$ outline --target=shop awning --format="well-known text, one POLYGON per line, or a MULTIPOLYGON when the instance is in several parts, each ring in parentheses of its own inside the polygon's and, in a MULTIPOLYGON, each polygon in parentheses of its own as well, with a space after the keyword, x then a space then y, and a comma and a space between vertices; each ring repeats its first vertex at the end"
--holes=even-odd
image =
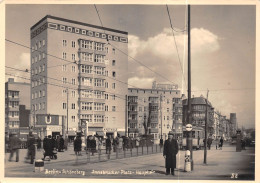
POLYGON ((97 131, 96 134, 98 136, 105 136, 105 133, 102 131, 97 131))

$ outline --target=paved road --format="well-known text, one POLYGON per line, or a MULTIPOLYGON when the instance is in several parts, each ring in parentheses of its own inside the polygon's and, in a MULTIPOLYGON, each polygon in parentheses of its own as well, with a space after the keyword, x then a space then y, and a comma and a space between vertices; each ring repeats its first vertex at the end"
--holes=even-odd
MULTIPOLYGON (((183 171, 184 167, 184 157, 185 151, 179 151, 177 158, 177 163, 176 176, 165 176, 164 160, 165 161, 161 153, 121 159, 116 160, 112 160, 95 163, 98 159, 98 155, 90 156, 92 163, 87 162, 88 155, 83 153, 77 160, 72 150, 62 153, 59 153, 58 160, 45 161, 45 172, 39 173, 33 172, 35 168, 31 165, 22 161, 18 162, 19 163, 6 161, 5 168, 5 177, 64 177, 87 178, 111 178, 156 179, 167 179, 198 180, 202 179, 207 180, 230 180, 234 179, 241 180, 254 180, 254 175, 255 155, 254 148, 249 148, 245 151, 239 152, 235 152, 235 146, 224 146, 223 150, 217 150, 213 149, 208 152, 208 165, 203 165, 203 151, 193 151, 194 161, 194 171, 188 173, 183 171)), ((21 157, 27 153, 24 149, 21 153, 21 157)), ((105 160, 107 156, 102 154, 101 159, 105 160)), ((38 152, 37 157, 43 157, 38 152)), ((110 156, 115 158, 115 152, 110 156)), ((130 151, 128 155, 130 156, 130 151)))

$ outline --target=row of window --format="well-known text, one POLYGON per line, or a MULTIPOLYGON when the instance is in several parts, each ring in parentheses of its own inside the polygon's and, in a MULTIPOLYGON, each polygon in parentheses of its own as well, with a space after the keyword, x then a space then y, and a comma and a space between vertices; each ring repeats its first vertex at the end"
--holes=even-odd
POLYGON ((9 122, 9 127, 17 127, 18 128, 20 123, 18 122, 20 121, 13 121, 9 122))
POLYGON ((31 70, 32 75, 35 75, 40 74, 40 73, 45 71, 45 64, 42 65, 38 67, 36 67, 36 68, 31 70))
POLYGON ((45 97, 45 90, 40 90, 40 91, 33 93, 32 94, 32 99, 37 99, 38 98, 45 97))
MULTIPOLYGON (((76 109, 76 105, 77 104, 73 103, 72 102, 70 110, 71 109, 76 109)), ((63 109, 67 109, 67 103, 62 103, 62 107, 63 109)))
POLYGON ((19 102, 17 101, 9 101, 9 107, 16 108, 14 107, 19 107, 19 102))
MULTIPOLYGON (((67 71, 67 65, 62 65, 62 71, 67 71)), ((76 66, 71 66, 71 72, 76 72, 76 66)))
POLYGON ((40 78, 35 81, 35 79, 33 79, 32 83, 32 87, 36 87, 41 85, 46 83, 45 82, 45 80, 46 82, 45 77, 41 77, 43 78, 40 78))
MULTIPOLYGON (((75 54, 71 54, 71 60, 74 61, 76 60, 76 55, 75 54)), ((67 53, 65 52, 62 53, 62 58, 65 59, 67 59, 67 53)))
POLYGON ((43 48, 46 44, 46 42, 43 38, 43 40, 41 40, 35 43, 36 44, 32 46, 32 52, 33 52, 41 48, 42 46, 43 48))
POLYGON ((19 91, 8 91, 8 97, 14 98, 18 98, 19 96, 19 91))
MULTIPOLYGON (((69 45, 67 43, 69 42, 66 40, 62 40, 62 47, 67 47, 69 45)), ((74 48, 76 47, 76 42, 75 41, 71 41, 71 47, 74 48)))
POLYGON ((35 104, 32 105, 32 107, 33 111, 44 110, 45 110, 46 106, 44 101, 43 103, 35 104))
POLYGON ((11 117, 19 117, 19 111, 9 111, 9 112, 8 116, 11 117))
MULTIPOLYGON (((142 129, 143 127, 144 129, 143 124, 138 124, 137 126, 137 123, 129 123, 129 127, 132 128, 136 129, 137 127, 142 129)), ((157 123, 151 123, 151 128, 161 128, 161 124, 158 125, 157 123)), ((169 124, 165 125, 167 124, 164 124, 163 127, 169 129, 171 128, 171 125, 169 124)))
MULTIPOLYGON (((71 97, 74 98, 76 97, 76 92, 77 91, 73 90, 71 92, 71 97)), ((67 96, 67 91, 68 90, 64 89, 62 91, 62 96, 67 96)))
POLYGON ((46 58, 46 54, 43 52, 42 52, 37 55, 33 57, 32 58, 32 64, 37 63, 37 62, 42 60, 42 59, 46 58))

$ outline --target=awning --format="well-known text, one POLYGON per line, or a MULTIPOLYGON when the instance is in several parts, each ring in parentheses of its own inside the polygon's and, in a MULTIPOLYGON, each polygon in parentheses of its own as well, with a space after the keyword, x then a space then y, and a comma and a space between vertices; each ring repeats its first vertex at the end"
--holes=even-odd
POLYGON ((96 134, 98 136, 105 136, 105 133, 102 131, 97 131, 96 134))

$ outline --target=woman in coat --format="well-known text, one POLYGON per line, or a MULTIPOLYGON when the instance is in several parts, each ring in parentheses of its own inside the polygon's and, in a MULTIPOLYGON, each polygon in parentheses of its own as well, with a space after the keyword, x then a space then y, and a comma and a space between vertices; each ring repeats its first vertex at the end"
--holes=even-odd
POLYGON ((79 137, 78 135, 74 141, 74 150, 76 155, 79 155, 81 151, 82 145, 82 141, 80 135, 79 137))
POLYGON ((168 140, 165 141, 163 155, 166 160, 165 165, 166 171, 166 175, 169 175, 170 171, 173 176, 174 174, 174 168, 176 168, 176 154, 177 154, 179 149, 178 148, 178 144, 176 140, 174 139, 173 138, 173 134, 169 132, 168 136, 168 140))

